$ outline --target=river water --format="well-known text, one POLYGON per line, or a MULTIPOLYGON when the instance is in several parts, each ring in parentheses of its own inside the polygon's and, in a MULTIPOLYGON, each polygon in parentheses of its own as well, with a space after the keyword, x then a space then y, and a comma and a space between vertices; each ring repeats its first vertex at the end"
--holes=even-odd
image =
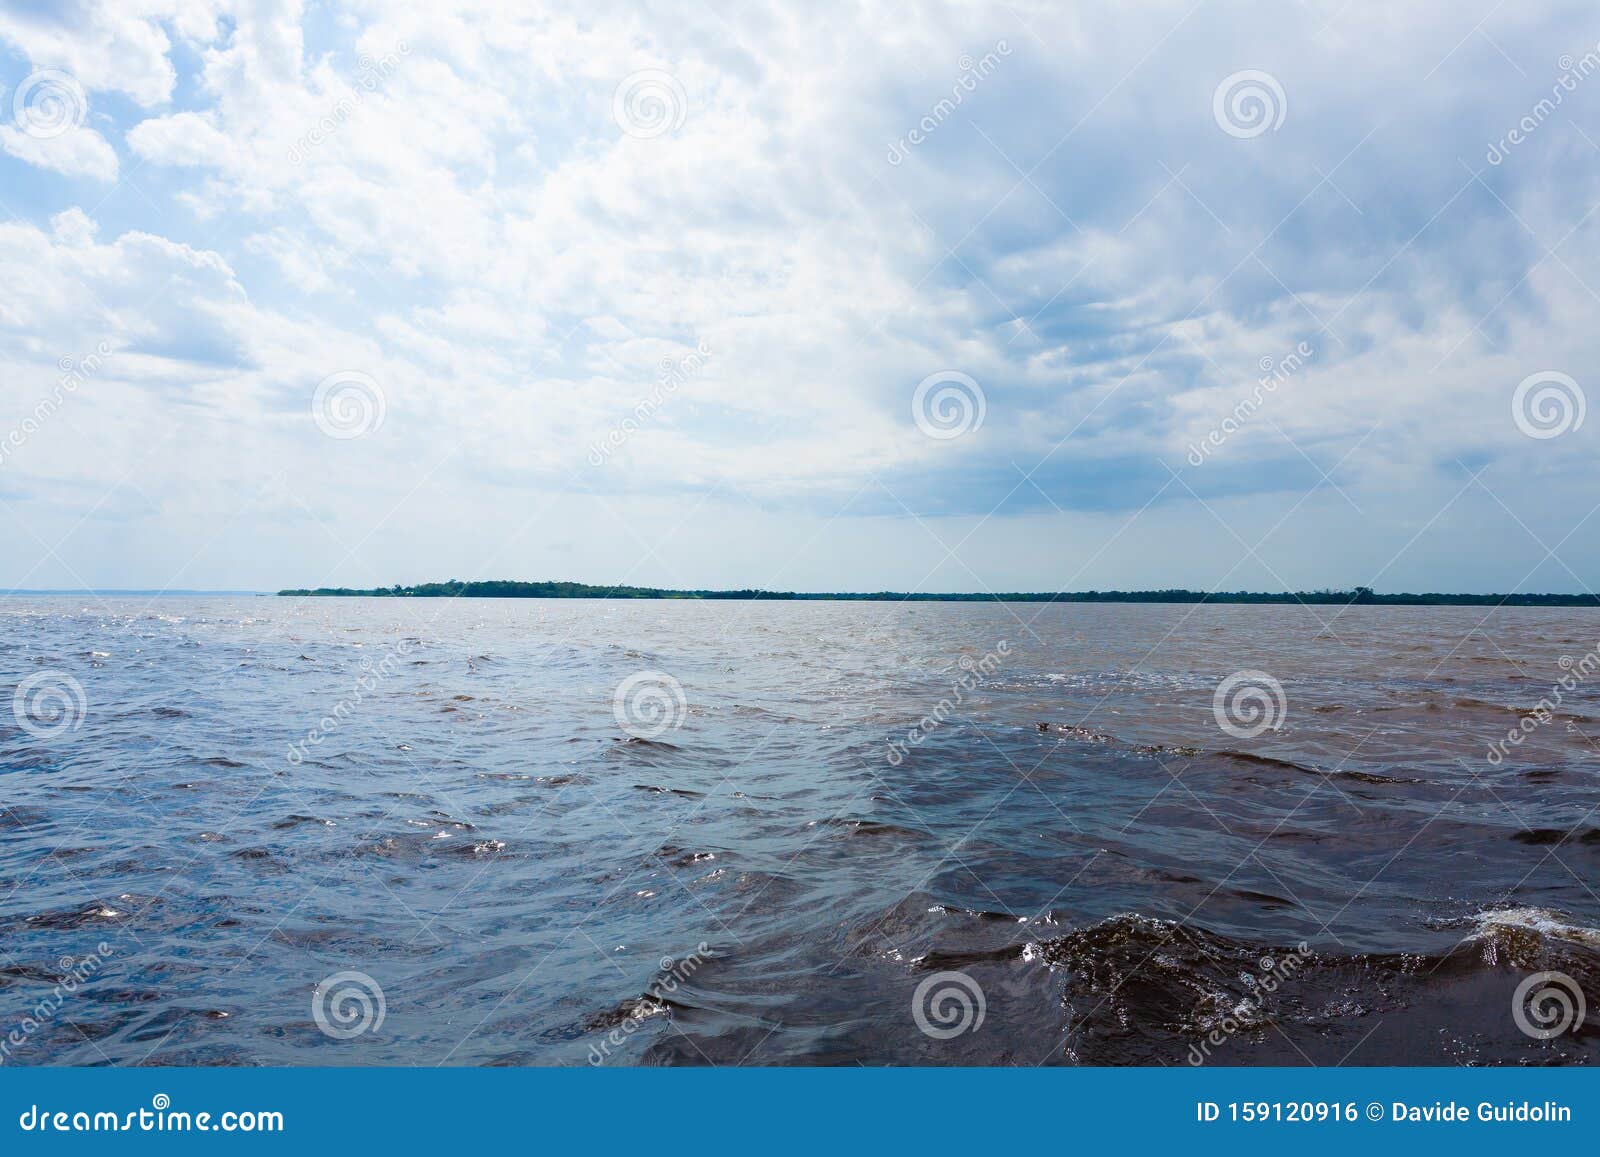
POLYGON ((0 1059, 9 1064, 1326 1064, 1583 1063, 1600 1059, 1600 1012, 1578 1017, 1578 1000, 1600 1000, 1599 615, 1587 610, 1448 608, 61 596, 0 599, 0 796, 0 1059))

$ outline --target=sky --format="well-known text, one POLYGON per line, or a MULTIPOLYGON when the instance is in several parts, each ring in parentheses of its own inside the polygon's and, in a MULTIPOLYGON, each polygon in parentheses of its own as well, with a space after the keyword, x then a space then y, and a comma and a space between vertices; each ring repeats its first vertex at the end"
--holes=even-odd
POLYGON ((476 4, 0 0, 0 588, 250 588, 506 578, 764 589, 979 591, 1140 588, 1578 591, 1600 577, 1600 416, 1586 414, 1600 378, 1600 22, 1591 3, 1150 2, 1115 4, 476 4))

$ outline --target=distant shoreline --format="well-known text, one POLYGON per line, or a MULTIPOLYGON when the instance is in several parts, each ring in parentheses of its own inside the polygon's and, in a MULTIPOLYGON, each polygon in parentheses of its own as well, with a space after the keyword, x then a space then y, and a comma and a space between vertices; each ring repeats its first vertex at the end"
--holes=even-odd
POLYGON ((1600 596, 1593 594, 1514 594, 1378 593, 1368 588, 1303 592, 1207 592, 1188 590, 982 593, 843 592, 829 593, 779 592, 759 590, 681 590, 627 586, 604 586, 571 582, 455 581, 383 588, 325 588, 280 590, 278 596, 323 597, 678 599, 699 600, 935 602, 957 602, 1225 604, 1293 604, 1316 605, 1600 607, 1600 596))

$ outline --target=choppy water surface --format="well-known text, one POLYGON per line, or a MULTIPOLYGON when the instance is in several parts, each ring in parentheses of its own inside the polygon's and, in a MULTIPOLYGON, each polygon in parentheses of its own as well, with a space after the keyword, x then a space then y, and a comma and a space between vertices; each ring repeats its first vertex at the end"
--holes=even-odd
POLYGON ((0 600, 0 687, 39 708, 28 730, 0 710, 0 1034, 18 1030, 5 1063, 301 1064, 1182 1063, 1580 1063, 1600 1058, 1600 1014, 1546 1041, 1519 1029, 1512 997, 1532 972, 1560 972, 1600 1004, 1599 672, 1543 714, 1531 710, 1600 643, 1600 615, 1580 610, 1137 606, 68 597, 0 600), (1241 669, 1270 673, 1285 692, 1280 727, 1249 738, 1250 718, 1214 714, 1217 684, 1241 669), (684 695, 653 675, 634 683, 632 729, 670 725, 653 740, 624 731, 613 708, 618 685, 643 671, 671 675, 684 695), (1532 730, 1497 766, 1485 751, 1526 717, 1532 730))

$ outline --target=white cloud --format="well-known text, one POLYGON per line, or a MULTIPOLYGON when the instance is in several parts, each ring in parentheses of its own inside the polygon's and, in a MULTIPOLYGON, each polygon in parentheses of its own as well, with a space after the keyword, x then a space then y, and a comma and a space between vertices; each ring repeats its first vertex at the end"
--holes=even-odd
POLYGON ((223 166, 231 147, 231 140, 202 115, 187 111, 169 116, 144 120, 127 133, 128 146, 141 158, 160 164, 180 166, 223 166))
POLYGON ((172 45, 162 25, 167 23, 188 39, 209 40, 216 35, 216 16, 219 6, 200 0, 121 0, 117 2, 17 7, 0 10, 0 38, 14 45, 35 67, 67 70, 89 90, 121 92, 146 108, 167 101, 172 93, 177 76, 168 54, 172 45))
POLYGON ((0 228, 0 350, 46 362, 107 342, 113 349, 165 359, 178 369, 186 363, 214 363, 241 347, 242 336, 229 313, 246 305, 246 297, 225 259, 215 252, 195 249, 152 234, 131 231, 106 244, 96 243, 97 225, 76 206, 55 216, 48 231, 16 221, 0 228))
POLYGON ((8 125, 0 125, 0 147, 13 156, 30 164, 70 176, 87 176, 103 181, 114 181, 118 173, 118 159, 111 145, 93 129, 81 126, 69 130, 57 136, 42 138, 8 125))

